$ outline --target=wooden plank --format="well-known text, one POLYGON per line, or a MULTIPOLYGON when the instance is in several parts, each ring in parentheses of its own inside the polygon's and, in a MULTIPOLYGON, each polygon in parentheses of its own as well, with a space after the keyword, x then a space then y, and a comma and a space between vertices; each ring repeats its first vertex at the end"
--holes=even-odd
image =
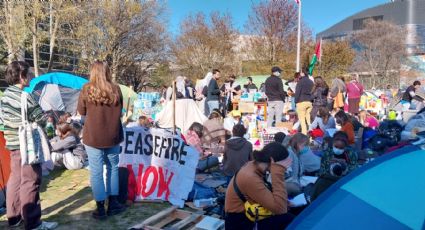
POLYGON ((191 223, 195 223, 195 221, 199 222, 199 218, 202 218, 202 215, 200 214, 194 214, 194 213, 190 215, 173 225, 170 229, 174 229, 178 230, 183 228, 189 224, 191 223))
POLYGON ((161 229, 168 224, 176 220, 176 217, 173 215, 171 215, 169 216, 157 223, 152 226, 155 227, 156 227, 161 229))
POLYGON ((146 220, 139 224, 135 225, 129 229, 142 229, 146 226, 151 224, 152 223, 156 222, 168 215, 175 211, 178 208, 175 206, 173 206, 160 212, 156 214, 155 215, 148 218, 146 220))

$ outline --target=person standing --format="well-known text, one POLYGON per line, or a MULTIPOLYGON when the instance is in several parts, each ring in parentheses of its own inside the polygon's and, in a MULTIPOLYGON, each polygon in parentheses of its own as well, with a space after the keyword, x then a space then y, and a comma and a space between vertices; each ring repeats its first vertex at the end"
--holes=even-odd
MULTIPOLYGON (((22 124, 21 115, 21 97, 24 87, 28 86, 30 79, 28 75, 29 66, 26 62, 18 61, 14 61, 7 66, 5 79, 10 86, 6 89, 1 99, 0 112, 0 117, 5 130, 6 147, 10 152, 10 159, 11 173, 7 185, 6 203, 8 223, 10 227, 17 227, 24 223, 24 229, 53 229, 58 226, 56 222, 49 222, 41 221, 40 188, 42 177, 42 169, 41 164, 23 165, 21 163, 20 143, 18 133, 18 127, 22 124)), ((43 114, 42 110, 34 98, 28 94, 26 103, 28 107, 27 116, 29 122, 36 122, 42 125, 48 119, 43 114)))
POLYGON ((348 98, 348 112, 353 115, 358 115, 359 111, 359 109, 360 99, 364 91, 364 88, 362 84, 358 81, 358 77, 357 75, 353 75, 350 82, 346 85, 347 94, 348 98))
POLYGON ((345 99, 346 87, 345 82, 343 77, 338 77, 334 79, 333 80, 331 86, 330 93, 330 97, 332 100, 330 104, 329 102, 329 110, 333 110, 335 109, 336 111, 345 109, 344 108, 344 103, 345 99))
POLYGON ((212 72, 213 75, 210 81, 209 80, 207 95, 207 103, 210 113, 215 109, 219 109, 219 101, 221 92, 217 82, 220 78, 220 72, 218 69, 214 69, 212 72))
POLYGON ((244 85, 244 89, 245 87, 246 92, 250 92, 250 90, 254 90, 257 91, 258 89, 256 85, 254 84, 256 83, 253 83, 252 77, 248 77, 248 79, 247 77, 248 83, 244 85))
POLYGON ((326 107, 327 103, 327 97, 329 92, 329 88, 325 81, 324 81, 322 77, 319 76, 314 78, 314 84, 312 92, 313 106, 311 113, 311 120, 314 120, 318 112, 320 107, 326 107))
POLYGON ((311 123, 312 99, 312 91, 314 83, 310 80, 308 76, 304 74, 302 74, 300 79, 296 87, 295 96, 296 110, 299 120, 301 127, 302 133, 306 135, 307 135, 308 127, 311 123))
POLYGON ((90 179, 93 195, 96 202, 97 209, 92 214, 93 218, 102 220, 109 216, 117 214, 124 211, 125 207, 120 204, 117 199, 119 192, 119 181, 118 168, 120 148, 119 144, 123 141, 123 127, 120 119, 123 105, 123 101, 122 94, 118 85, 112 82, 110 70, 106 62, 96 61, 91 65, 90 77, 90 81, 84 85, 79 98, 77 110, 83 116, 85 116, 85 124, 83 130, 83 142, 87 151, 90 169, 90 179), (104 163, 106 166, 106 185, 104 180, 103 167, 104 163), (105 200, 108 195, 108 208, 105 213, 105 200))
POLYGON ((223 92, 225 96, 223 99, 223 103, 224 115, 228 112, 233 110, 233 101, 235 97, 240 96, 242 92, 241 87, 238 83, 235 82, 236 78, 236 76, 234 75, 230 75, 227 82, 226 83, 222 85, 221 91, 223 92))
POLYGON ((412 100, 415 98, 416 94, 416 90, 419 89, 420 85, 421 85, 420 81, 414 81, 413 85, 409 86, 403 94, 401 103, 403 106, 403 110, 406 111, 410 109, 411 108, 412 100))
POLYGON ((283 86, 282 80, 280 77, 282 70, 276 66, 271 69, 272 75, 266 79, 265 84, 265 93, 268 99, 268 106, 267 127, 272 127, 273 121, 277 122, 281 122, 284 106, 285 96, 285 92, 283 86))

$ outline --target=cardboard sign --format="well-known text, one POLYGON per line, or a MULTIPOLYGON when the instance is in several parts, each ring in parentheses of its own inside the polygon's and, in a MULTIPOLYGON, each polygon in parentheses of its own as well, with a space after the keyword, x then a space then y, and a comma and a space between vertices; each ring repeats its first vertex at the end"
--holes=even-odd
POLYGON ((178 206, 183 207, 184 203, 194 184, 196 167, 199 159, 199 154, 196 149, 186 144, 181 137, 163 129, 147 129, 139 127, 133 127, 124 129, 124 140, 121 144, 120 159, 119 163, 120 167, 128 167, 130 175, 129 178, 135 180, 134 184, 129 182, 136 194, 136 201, 145 200, 164 200, 178 206))

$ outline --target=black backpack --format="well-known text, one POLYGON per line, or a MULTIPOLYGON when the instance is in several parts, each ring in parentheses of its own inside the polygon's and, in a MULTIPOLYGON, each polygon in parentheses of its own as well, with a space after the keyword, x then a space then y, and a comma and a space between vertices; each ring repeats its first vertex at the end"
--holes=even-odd
POLYGON ((202 93, 206 98, 208 94, 208 86, 204 86, 204 88, 202 89, 202 93))

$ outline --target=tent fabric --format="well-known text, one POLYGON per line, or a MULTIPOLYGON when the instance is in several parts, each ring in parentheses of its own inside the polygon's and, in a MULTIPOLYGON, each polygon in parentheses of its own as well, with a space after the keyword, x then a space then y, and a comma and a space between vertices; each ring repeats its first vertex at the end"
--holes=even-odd
POLYGON ((82 89, 83 85, 87 83, 88 81, 87 79, 74 75, 66 73, 58 72, 54 72, 52 73, 48 73, 35 78, 31 81, 29 86, 24 89, 27 92, 31 93, 35 90, 39 84, 54 84, 74 89, 82 89))
MULTIPOLYGON (((190 99, 181 99, 176 101, 176 112, 175 110, 176 118, 176 126, 181 129, 184 134, 195 121, 202 124, 208 119, 200 110, 197 106, 194 100, 190 99)), ((164 107, 162 111, 157 114, 156 120, 158 123, 159 127, 164 128, 173 128, 173 104, 170 100, 164 107)))
POLYGON ((6 141, 5 141, 3 132, 0 132, 0 190, 3 190, 5 187, 7 183, 10 173, 11 168, 10 167, 10 151, 6 149, 6 141))
POLYGON ((58 86, 53 84, 48 84, 46 85, 45 85, 38 100, 39 104, 43 110, 43 111, 47 111, 51 110, 56 111, 64 111, 65 107, 61 96, 61 93, 58 86))
POLYGON ((135 92, 130 88, 126 86, 120 84, 119 86, 123 97, 123 107, 126 111, 127 109, 127 108, 132 106, 133 105, 135 100, 137 100, 138 94, 135 92))
POLYGON ((351 173, 337 182, 322 194, 292 222, 288 229, 366 229, 380 229, 382 225, 385 227, 381 229, 423 229, 425 226, 425 201, 423 197, 425 193, 425 181, 413 180, 419 178, 414 176, 424 175, 422 167, 425 151, 420 149, 416 146, 408 146, 395 151, 389 154, 384 155, 351 173), (409 204, 405 204, 401 207, 404 214, 403 216, 398 209, 398 202, 404 202, 409 204), (387 189, 391 189, 394 185, 404 190, 396 190, 397 195, 387 189), (397 174, 402 174, 400 179, 397 174), (361 224, 367 223, 367 227, 361 224), (393 194, 387 196, 386 193, 393 194), (404 163, 406 166, 401 167, 404 163), (383 203, 388 204, 383 206, 383 203), (405 177, 412 177, 408 179, 405 177))

